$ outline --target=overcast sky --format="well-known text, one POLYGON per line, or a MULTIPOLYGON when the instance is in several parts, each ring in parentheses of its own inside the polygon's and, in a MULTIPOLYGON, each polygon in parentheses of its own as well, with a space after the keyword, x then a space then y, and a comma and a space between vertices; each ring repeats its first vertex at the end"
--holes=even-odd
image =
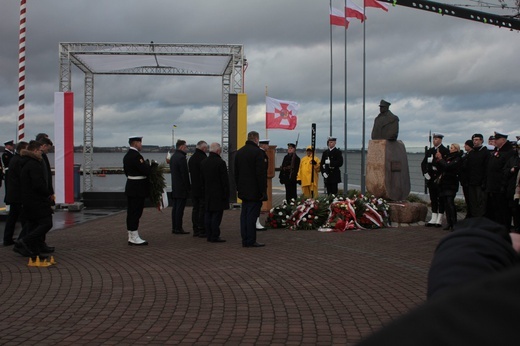
MULTIPOLYGON (((248 96, 248 130, 255 130, 265 137, 265 87, 271 97, 298 102, 300 106, 296 131, 269 130, 270 143, 283 147, 300 134, 300 148, 310 143, 311 122, 317 123, 317 147, 324 147, 329 131, 330 58, 329 0, 109 0, 27 0, 26 79, 26 140, 42 131, 53 137, 53 98, 59 86, 58 43, 63 42, 185 43, 242 44, 249 64, 245 77, 245 91, 248 96)), ((395 6, 386 11, 367 8, 366 35, 366 137, 368 142, 380 99, 392 102, 391 111, 400 117, 400 138, 408 148, 428 145, 428 131, 445 133, 445 143, 462 143, 477 131, 487 136, 496 131, 510 134, 510 138, 520 134, 518 115, 520 99, 520 75, 518 68, 520 53, 520 33, 476 22, 395 6)), ((144 144, 171 145, 171 126, 176 123, 175 138, 185 139, 188 143, 221 141, 221 77, 129 76, 95 76, 94 126, 94 146, 126 145, 128 135, 144 135, 144 144)), ((0 141, 15 139, 18 113, 18 58, 19 0, 0 1, 0 141)), ((353 19, 347 32, 347 75, 348 149, 361 148, 363 121, 363 24, 353 19)), ((333 135, 338 137, 338 146, 344 149, 344 30, 333 26, 333 135)), ((75 145, 81 145, 83 140, 83 75, 73 65, 72 90, 75 94, 75 145)), ((443 1, 453 4, 472 4, 469 0, 443 1)), ((333 0, 333 7, 343 8, 344 0, 333 0)), ((487 8, 473 8, 481 11, 498 12, 487 8)), ((353 0, 362 7, 363 0, 353 0)), ((501 15, 512 11, 499 10, 501 15)))

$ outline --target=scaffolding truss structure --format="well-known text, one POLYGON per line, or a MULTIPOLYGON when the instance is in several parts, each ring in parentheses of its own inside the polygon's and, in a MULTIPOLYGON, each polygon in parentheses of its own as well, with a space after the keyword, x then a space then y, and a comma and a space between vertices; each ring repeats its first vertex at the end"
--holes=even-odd
POLYGON ((84 125, 83 148, 84 159, 83 168, 83 191, 91 191, 93 187, 93 167, 92 169, 94 138, 94 75, 98 74, 109 75, 158 75, 181 76, 209 76, 222 78, 222 135, 221 139, 223 151, 222 155, 226 162, 228 158, 229 136, 229 94, 244 93, 243 79, 246 61, 242 45, 214 44, 160 44, 153 42, 149 43, 59 43, 59 92, 71 91, 72 82, 71 69, 73 64, 84 73, 84 125))

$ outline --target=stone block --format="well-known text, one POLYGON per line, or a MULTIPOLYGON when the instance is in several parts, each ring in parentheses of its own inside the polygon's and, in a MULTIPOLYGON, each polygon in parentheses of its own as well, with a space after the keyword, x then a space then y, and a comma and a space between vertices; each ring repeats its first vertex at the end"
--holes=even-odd
POLYGON ((390 203, 390 221, 397 224, 406 223, 417 223, 425 220, 427 215, 428 209, 426 205, 422 203, 412 203, 408 202, 396 203, 390 203))

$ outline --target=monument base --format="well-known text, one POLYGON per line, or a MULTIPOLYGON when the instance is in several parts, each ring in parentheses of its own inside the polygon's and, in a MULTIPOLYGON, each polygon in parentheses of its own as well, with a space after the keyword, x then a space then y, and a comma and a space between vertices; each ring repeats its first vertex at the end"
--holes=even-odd
POLYGON ((397 201, 405 200, 411 191, 410 179, 406 149, 402 141, 376 140, 370 140, 367 154, 366 183, 367 191, 379 198, 380 197, 388 200, 397 201))
POLYGON ((400 203, 389 203, 390 207, 390 220, 393 225, 404 224, 416 223, 425 221, 427 215, 428 209, 426 205, 422 203, 412 203, 407 201, 400 203))

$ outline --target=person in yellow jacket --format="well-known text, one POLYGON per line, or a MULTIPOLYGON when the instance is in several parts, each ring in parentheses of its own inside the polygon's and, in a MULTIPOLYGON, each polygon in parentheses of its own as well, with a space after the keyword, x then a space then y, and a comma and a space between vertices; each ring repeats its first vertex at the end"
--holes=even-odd
POLYGON ((306 149, 306 156, 301 159, 298 173, 297 177, 297 181, 301 186, 303 195, 307 198, 318 198, 318 184, 319 178, 318 174, 320 171, 320 161, 318 157, 314 156, 314 162, 312 162, 313 158, 312 156, 313 152, 312 146, 308 146, 306 149), (312 183, 311 182, 312 177, 311 173, 314 166, 314 177, 312 183))

